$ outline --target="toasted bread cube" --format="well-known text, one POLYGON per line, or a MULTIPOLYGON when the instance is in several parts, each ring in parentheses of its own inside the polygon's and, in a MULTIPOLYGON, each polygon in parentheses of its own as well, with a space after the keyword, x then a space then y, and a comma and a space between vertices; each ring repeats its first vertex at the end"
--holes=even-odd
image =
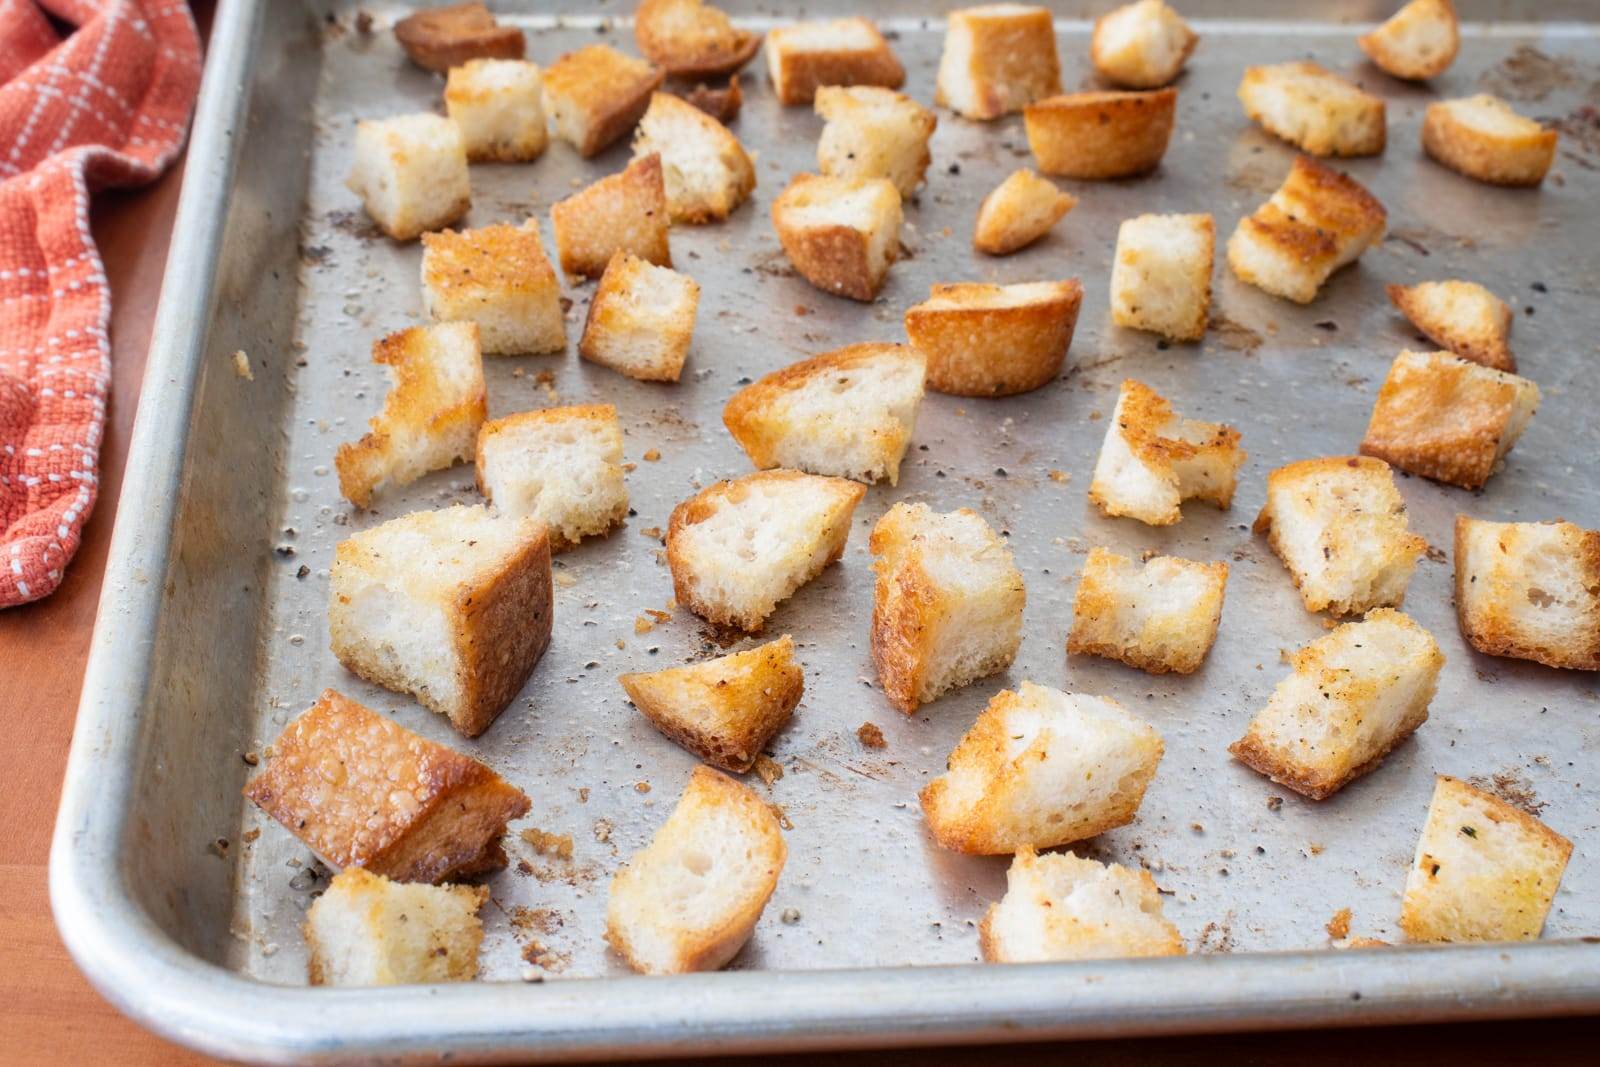
POLYGON ((398 21, 393 28, 396 38, 410 59, 425 69, 443 73, 476 59, 522 59, 525 47, 524 35, 519 28, 499 25, 482 2, 469 2, 418 11, 398 21))
POLYGON ((548 136, 543 105, 542 75, 537 64, 520 60, 476 59, 449 71, 445 95, 446 110, 460 131, 469 161, 527 162, 537 159, 547 147, 548 136))
POLYGON ((1228 244, 1226 259, 1238 278, 1271 294, 1303 304, 1313 300, 1327 278, 1381 240, 1386 230, 1386 211, 1371 193, 1348 176, 1305 157, 1297 157, 1282 185, 1254 214, 1241 219, 1228 244))
POLYGON ((440 510, 415 512, 354 535, 338 544, 330 576, 329 627, 333 653, 347 669, 375 684, 413 696, 426 707, 445 716, 466 737, 480 736, 518 693, 548 646, 551 632, 552 588, 549 540, 542 525, 532 517, 497 517, 483 506, 458 505, 440 510))
POLYGON ((1181 934, 1164 916, 1159 890, 1149 872, 1082 858, 1069 853, 1037 854, 1031 847, 1018 850, 1007 872, 1007 890, 1002 900, 991 906, 979 926, 980 947, 986 961, 998 963, 1014 963, 1182 955, 1185 951, 1181 934))
POLYGON ((919 799, 935 840, 946 849, 973 854, 1002 854, 1055 846, 1089 838, 1133 821, 1165 748, 1159 732, 1109 698, 1067 693, 1025 681, 1016 690, 997 693, 950 755, 947 772, 924 788, 919 799))
POLYGON ((721 123, 728 124, 737 118, 742 108, 743 96, 739 76, 735 73, 724 87, 718 88, 702 83, 680 93, 685 100, 721 123))
POLYGON ((724 408, 723 422, 757 468, 783 467, 871 483, 886 478, 895 485, 923 395, 925 358, 909 345, 856 344, 787 366, 739 390, 724 408))
POLYGON ((1023 112, 1028 142, 1042 172, 1052 175, 1087 180, 1110 180, 1144 175, 1157 167, 1165 153, 1173 127, 1177 92, 1169 88, 1146 92, 1102 91, 1054 96, 1028 105, 1023 112))
POLYGON ((390 486, 403 486, 428 473, 470 458, 478 430, 486 415, 486 392, 476 323, 455 322, 412 328, 387 336, 373 345, 373 361, 385 367, 392 384, 381 412, 369 420, 369 432, 357 442, 341 444, 335 456, 341 493, 358 507, 367 508, 375 491, 390 486))
POLYGON ((860 301, 871 301, 882 287, 890 265, 898 258, 902 217, 901 198, 893 182, 879 178, 842 178, 797 174, 771 207, 774 226, 788 259, 805 279, 821 290, 860 301))
POLYGON ((747 942, 777 884, 787 853, 775 812, 752 789, 708 767, 697 766, 676 807, 645 849, 633 856, 611 881, 605 938, 634 970, 648 975, 716 970, 728 963, 747 942))
POLYGON ((1029 169, 1023 168, 1014 172, 985 197, 980 207, 974 231, 974 248, 991 255, 1005 255, 1023 248, 1043 236, 1078 203, 1076 197, 1059 189, 1051 182, 1029 169))
POLYGON ((902 199, 910 197, 921 183, 931 159, 928 144, 937 123, 936 116, 907 95, 877 86, 837 87, 819 87, 814 98, 815 112, 826 120, 818 145, 818 168, 824 176, 850 179, 885 178, 893 182, 902 199))
POLYGON ((1199 667, 1214 642, 1219 626, 1229 568, 1225 562, 1201 563, 1168 556, 1156 556, 1141 564, 1096 546, 1086 560, 1075 597, 1073 623, 1067 641, 1068 653, 1102 656, 1154 674, 1191 673, 1199 667))
POLYGON ((1156 89, 1168 85, 1176 79, 1200 39, 1177 12, 1161 0, 1138 0, 1113 10, 1096 20, 1091 41, 1091 59, 1097 72, 1116 85, 1131 89, 1156 89))
POLYGON ((1237 92, 1247 116, 1272 134, 1314 156, 1356 157, 1382 154, 1386 140, 1386 108, 1383 100, 1311 61, 1298 61, 1247 68, 1237 92))
POLYGON ((529 516, 545 525, 553 552, 575 546, 583 537, 603 535, 623 521, 629 506, 622 465, 623 438, 614 405, 594 404, 522 412, 485 423, 477 438, 476 464, 478 489, 500 515, 518 518, 529 516))
POLYGON ((1459 27, 1452 0, 1411 0, 1375 30, 1358 38, 1359 47, 1376 65, 1394 77, 1413 80, 1429 79, 1443 73, 1453 62, 1459 50, 1459 27))
POLYGON ((1171 525, 1181 521, 1181 502, 1191 499, 1205 500, 1224 510, 1230 507, 1238 471, 1248 454, 1239 447, 1240 434, 1230 426, 1185 418, 1174 413, 1169 402, 1144 384, 1129 378, 1123 382, 1096 465, 1088 497, 1108 516, 1133 518, 1153 526, 1171 525))
POLYGON ((1540 393, 1537 383, 1442 352, 1425 353, 1405 351, 1396 358, 1379 393, 1360 451, 1403 470, 1467 489, 1482 488, 1537 411, 1540 393))
POLYGON ((950 11, 936 83, 935 102, 971 119, 988 120, 1022 110, 1028 103, 1061 93, 1060 68, 1052 16, 1048 8, 1014 3, 998 3, 950 11))
POLYGON ((1210 214, 1168 215, 1147 214, 1123 221, 1119 229, 1111 285, 1111 308, 1116 325, 1150 331, 1176 341, 1197 341, 1204 336, 1208 323, 1214 243, 1214 222, 1210 214))
POLYGON ((699 0, 642 0, 635 12, 635 37, 640 49, 648 59, 671 75, 703 78, 730 74, 747 64, 760 47, 762 35, 734 26, 724 12, 699 0))
POLYGON ((289 724, 268 750, 264 767, 245 785, 244 794, 334 869, 357 867, 400 882, 438 883, 505 864, 501 843, 507 823, 528 813, 530 799, 478 760, 426 739, 328 688, 310 709, 289 724))
POLYGON ((487 886, 400 884, 356 866, 338 873, 307 911, 303 931, 309 950, 309 978, 311 985, 370 986, 466 981, 476 978, 483 928, 477 913, 490 896, 487 886))
POLYGON ((666 199, 672 221, 695 224, 724 219, 749 197, 757 182, 752 162, 737 138, 726 127, 687 101, 664 92, 655 92, 640 122, 634 143, 635 158, 659 154, 662 164, 666 199))
POLYGON ((627 673, 618 678, 633 703, 659 731, 701 759, 729 772, 748 772, 766 745, 788 722, 804 691, 803 668, 794 659, 792 637, 785 635, 777 640, 751 649, 691 665, 649 673, 627 673))
POLYGON ((1518 187, 1540 186, 1554 158, 1559 133, 1519 114, 1503 101, 1489 94, 1480 94, 1469 98, 1435 102, 1427 107, 1422 128, 1422 143, 1427 154, 1442 164, 1466 176, 1489 184, 1518 187))
POLYGON ((1025 393, 1049 383, 1060 372, 1070 347, 1082 298, 1082 288, 1077 278, 1062 281, 999 285, 980 283, 934 284, 930 290, 930 299, 908 309, 903 320, 909 340, 927 359, 927 387, 953 395, 993 397, 1025 393))
POLYGON ((1391 301, 1416 328, 1431 340, 1458 356, 1495 369, 1514 373, 1518 367, 1508 344, 1514 314, 1511 308, 1483 286, 1472 282, 1450 280, 1437 282, 1423 282, 1412 286, 1388 285, 1386 291, 1391 301))
POLYGON ((692 278, 662 266, 656 266, 624 251, 613 256, 591 302, 579 348, 582 357, 637 380, 677 382, 685 362, 695 323, 701 287, 692 278))
POLYGON ((949 691, 1006 669, 1013 661, 1020 646, 1025 594, 1023 579, 1007 546, 979 515, 968 508, 940 515, 924 505, 899 502, 878 521, 869 540, 877 575, 870 645, 882 689, 891 704, 908 715, 949 691))
POLYGON ((544 71, 544 100, 557 136, 572 145, 583 158, 592 157, 631 131, 645 112, 651 96, 663 82, 666 72, 643 60, 636 59, 604 44, 592 44, 561 56, 544 71))
POLYGON ((542 245, 538 221, 529 217, 520 227, 501 223, 458 233, 450 230, 423 235, 422 286, 425 307, 433 320, 476 323, 482 353, 490 355, 560 352, 566 347, 565 324, 559 281, 542 245))
POLYGON ((771 470, 717 483, 679 504, 672 513, 665 545, 677 600, 713 623, 756 633, 777 606, 840 557, 849 534, 852 513, 865 492, 865 486, 845 479, 816 476, 790 470, 771 470))
POLYGON ((467 156, 459 128, 450 119, 425 112, 377 120, 363 120, 357 124, 353 165, 346 186, 362 199, 366 212, 383 231, 396 240, 410 240, 456 221, 470 209, 471 197, 467 156))
POLYGON ((569 278, 600 277, 618 253, 629 253, 657 266, 672 266, 668 235, 670 212, 666 197, 663 168, 660 157, 654 154, 632 160, 623 171, 599 180, 551 207, 558 256, 563 270, 569 278))
POLYGON ((1455 596, 1461 632, 1481 653, 1527 659, 1553 667, 1583 670, 1600 670, 1600 533, 1563 521, 1539 523, 1494 523, 1457 515, 1455 527, 1455 596))
POLYGON ((849 86, 864 85, 898 89, 905 82, 904 68, 874 24, 863 17, 852 17, 829 20, 802 22, 774 28, 767 36, 767 54, 770 77, 779 102, 786 106, 812 104, 816 90, 825 86, 849 86))
POLYGON ((1452 777, 1439 775, 1403 895, 1400 925, 1410 940, 1456 942, 1534 940, 1539 937, 1571 854, 1572 843, 1532 816, 1499 798, 1452 777))

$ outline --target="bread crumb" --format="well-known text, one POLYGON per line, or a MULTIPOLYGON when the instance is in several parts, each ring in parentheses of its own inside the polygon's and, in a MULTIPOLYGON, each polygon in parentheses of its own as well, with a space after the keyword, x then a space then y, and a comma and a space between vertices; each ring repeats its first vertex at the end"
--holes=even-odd
POLYGON ((648 450, 642 455, 642 459, 648 462, 655 462, 660 460, 661 454, 659 450, 653 448, 648 450))
POLYGON ((593 830, 594 836, 597 842, 602 843, 609 843, 610 841, 613 825, 610 820, 601 818, 594 823, 593 830))
POLYGON ((654 622, 642 615, 636 618, 634 625, 634 632, 638 635, 648 634, 654 627, 654 622))
POLYGON ((254 377, 247 354, 242 350, 238 350, 233 355, 234 372, 243 379, 253 381, 254 377))
POLYGON ((765 754, 761 754, 757 758, 752 768, 758 777, 770 788, 774 782, 784 777, 783 767, 765 754))
POLYGON ((1072 474, 1058 469, 1053 469, 1049 471, 1049 477, 1051 481, 1064 484, 1070 480, 1072 474))
POLYGON ((564 588, 568 588, 577 584, 577 579, 573 576, 563 570, 555 570, 552 576, 555 584, 564 588))
POLYGON ((1336 911, 1326 924, 1326 931, 1330 938, 1337 940, 1348 937, 1352 919, 1352 912, 1350 908, 1346 907, 1336 911))
POLYGON ((574 844, 571 834, 555 834, 535 827, 525 829, 520 832, 521 839, 539 854, 562 859, 572 859, 574 844))
POLYGON ((886 748, 887 743, 882 731, 875 723, 865 722, 857 728, 856 735, 861 744, 867 748, 878 749, 886 748))

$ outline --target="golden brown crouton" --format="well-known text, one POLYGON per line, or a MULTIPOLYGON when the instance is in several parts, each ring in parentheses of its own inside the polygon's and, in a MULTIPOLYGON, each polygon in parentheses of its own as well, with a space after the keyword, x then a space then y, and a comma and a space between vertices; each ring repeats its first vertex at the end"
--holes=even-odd
POLYGON ((1082 285, 1074 278, 1059 282, 1038 282, 1004 286, 981 283, 935 284, 928 300, 906 310, 905 327, 912 344, 927 357, 927 385, 934 390, 957 395, 994 397, 1028 392, 1050 382, 1059 373, 1071 344, 1082 296, 1082 285))
POLYGON ((1199 667, 1216 638, 1229 568, 1225 562, 1204 564, 1168 556, 1156 556, 1141 564, 1096 546, 1087 557, 1075 596, 1073 624, 1067 640, 1067 652, 1111 658, 1154 674, 1191 673, 1199 667))
POLYGON ((936 80, 935 105, 948 107, 969 119, 989 120, 1020 110, 1029 103, 1061 93, 1060 69, 1052 15, 1048 8, 1011 3, 997 3, 949 12, 944 46, 936 80))
POLYGON ((1051 97, 1028 105, 1024 110, 1025 128, 1030 147, 1044 174, 1091 180, 1109 180, 1143 175, 1157 168, 1166 150, 1173 127, 1177 92, 1170 88, 1147 92, 1088 92, 1051 97))
POLYGON ((1096 20, 1091 41, 1091 60, 1096 70, 1115 85, 1130 89, 1153 89, 1166 86, 1176 79, 1200 39, 1177 12, 1161 0, 1138 0, 1116 9, 1096 20))
POLYGON ((1411 0, 1375 30, 1358 38, 1359 47, 1381 69, 1398 78, 1420 80, 1437 76, 1450 66, 1459 51, 1459 27, 1452 0, 1411 0))
POLYGON ((672 221, 695 224, 724 219, 751 195, 757 180, 752 162, 737 138, 716 120, 681 98, 657 91, 639 124, 633 150, 636 158, 655 154, 660 156, 663 169, 665 193, 672 221))
POLYGON ((890 266, 898 257, 902 213, 900 196, 892 181, 883 178, 851 179, 798 174, 772 204, 772 219, 785 253, 798 272, 810 283, 823 291, 865 302, 873 300, 882 286, 890 266))
POLYGON ((1455 526, 1455 596, 1460 628, 1473 647, 1485 654, 1529 659, 1552 667, 1600 671, 1600 534, 1564 521, 1537 523, 1501 523, 1481 521, 1458 514, 1455 526))
POLYGON ((1414 326, 1431 340, 1461 357, 1501 371, 1516 372, 1516 362, 1508 344, 1513 318, 1512 309, 1483 286, 1470 282, 1451 280, 1439 282, 1423 282, 1412 286, 1388 285, 1386 291, 1391 301, 1414 326))
POLYGON ((700 287, 693 279, 666 267, 655 266, 626 252, 615 254, 592 298, 579 348, 582 357, 640 381, 678 381, 691 343, 698 308, 700 287))
POLYGON ((339 872, 307 911, 302 928, 309 952, 309 984, 356 987, 472 980, 477 977, 483 929, 477 913, 490 896, 488 886, 438 886, 398 883, 355 866, 339 872))
POLYGON ((1078 203, 1077 197, 1063 191, 1030 169, 1022 168, 1014 172, 986 196, 979 208, 973 242, 976 249, 991 255, 1005 255, 1023 248, 1043 236, 1078 203))
POLYGON ((1105 515, 1135 518, 1150 525, 1170 525, 1181 521, 1181 502, 1190 499, 1204 500, 1226 510, 1231 504, 1239 468, 1248 455, 1239 446, 1239 431, 1225 425, 1189 419, 1176 414, 1167 400, 1142 383, 1129 378, 1123 382, 1094 471, 1088 496, 1105 515))
POLYGON ((646 57, 672 75, 686 77, 711 77, 733 73, 746 64, 760 47, 762 35, 734 26, 724 12, 699 0, 642 0, 634 14, 636 42, 646 57))
POLYGON ((396 39, 411 60, 425 69, 442 73, 475 59, 520 59, 524 56, 525 44, 523 32, 518 28, 498 25, 494 17, 481 2, 469 2, 418 11, 398 21, 394 27, 396 39))
POLYGON ((1431 103, 1426 110, 1422 130, 1422 144, 1429 157, 1466 176, 1494 185, 1532 187, 1541 184, 1554 158, 1558 137, 1557 132, 1516 113, 1503 101, 1486 93, 1467 98, 1431 103))
POLYGON ((404 241, 451 224, 467 212, 471 204, 468 159, 459 127, 451 120, 428 112, 362 121, 357 124, 353 166, 345 184, 362 199, 367 214, 389 237, 404 241))
POLYGON ((623 522, 629 506, 622 464, 623 436, 614 405, 589 404, 521 412, 485 423, 477 439, 476 465, 478 491, 493 504, 497 515, 516 517, 531 516, 546 527, 553 553, 570 548, 586 537, 602 535, 623 522))
POLYGON ((842 178, 888 178, 903 198, 911 196, 921 182, 931 157, 927 146, 937 124, 936 116, 907 95, 877 86, 838 87, 825 85, 815 93, 815 111, 827 121, 818 142, 818 167, 823 175, 842 178))
POLYGON ((538 65, 520 60, 475 59, 450 70, 444 99, 449 117, 458 126, 469 161, 528 162, 540 157, 547 145, 548 134, 543 106, 542 76, 538 65))
POLYGON ((645 111, 653 92, 661 85, 666 72, 644 61, 630 57, 608 46, 597 43, 560 56, 544 74, 545 101, 557 136, 571 144, 585 158, 593 156, 632 130, 645 111))
POLYGON ((424 303, 434 321, 465 321, 477 324, 482 353, 491 355, 560 352, 567 346, 559 283, 544 250, 537 219, 528 218, 520 227, 501 223, 459 233, 450 230, 424 234, 421 272, 424 303))
POLYGON ((1208 324, 1214 251, 1214 221, 1209 214, 1171 215, 1146 214, 1124 221, 1119 228, 1111 284, 1111 304, 1114 322, 1120 326, 1151 331, 1177 341, 1195 341, 1203 338, 1208 324))
POLYGON ((1002 900, 991 906, 979 926, 980 947, 987 962, 1012 963, 1180 955, 1186 951, 1179 930, 1163 916, 1160 892, 1149 872, 1082 858, 1069 852, 1038 855, 1031 847, 1018 850, 1007 874, 1007 890, 1002 900))
POLYGON ((633 160, 622 172, 605 177, 552 206, 551 212, 559 260, 568 277, 596 277, 605 272, 614 255, 627 252, 657 266, 672 266, 668 235, 670 217, 660 156, 652 155, 633 160))
POLYGON ((1315 156, 1364 156, 1382 154, 1386 139, 1385 101, 1310 61, 1302 61, 1247 68, 1237 93, 1248 117, 1276 136, 1315 156))
POLYGON ((897 90, 905 81, 905 70, 876 26, 865 18, 851 17, 824 21, 801 22, 775 28, 767 36, 767 55, 771 80, 779 103, 789 106, 812 103, 816 89, 825 86, 875 85, 897 90))

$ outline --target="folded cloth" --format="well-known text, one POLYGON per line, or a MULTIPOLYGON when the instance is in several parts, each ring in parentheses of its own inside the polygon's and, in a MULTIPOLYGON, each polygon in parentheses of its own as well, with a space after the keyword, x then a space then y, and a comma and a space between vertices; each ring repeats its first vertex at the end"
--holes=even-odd
POLYGON ((52 593, 80 542, 81 528, 96 499, 98 458, 110 378, 109 288, 88 224, 91 188, 151 182, 178 155, 200 81, 200 44, 191 12, 180 0, 0 0, 0 609, 52 593), (51 17, 77 29, 62 40, 51 17))

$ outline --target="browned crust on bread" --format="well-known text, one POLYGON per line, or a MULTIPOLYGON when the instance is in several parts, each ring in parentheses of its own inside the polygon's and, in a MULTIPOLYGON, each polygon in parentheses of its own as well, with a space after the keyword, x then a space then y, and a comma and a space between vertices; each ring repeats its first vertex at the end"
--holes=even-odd
POLYGON ((1359 36, 1356 41, 1361 50, 1378 67, 1394 77, 1409 80, 1425 80, 1441 74, 1453 63, 1459 52, 1459 27, 1452 0, 1429 0, 1423 5, 1431 9, 1420 17, 1438 18, 1447 21, 1450 28, 1450 46, 1430 59, 1425 58, 1418 62, 1415 56, 1406 54, 1404 48, 1392 48, 1390 39, 1384 32, 1397 20, 1410 21, 1414 4, 1409 2, 1373 32, 1359 36))
POLYGON ((632 130, 647 109, 651 96, 662 84, 666 72, 602 45, 590 45, 559 57, 544 73, 543 80, 548 110, 550 97, 570 97, 576 100, 588 119, 582 142, 575 147, 583 158, 592 157, 632 130))
POLYGON ((519 28, 499 25, 482 2, 471 2, 418 11, 400 20, 394 27, 395 37, 411 60, 422 68, 441 73, 477 58, 522 59, 525 51, 524 34, 519 28))
POLYGON ((1446 101, 1431 104, 1426 108, 1421 134, 1423 148, 1431 158, 1463 175, 1489 184, 1513 187, 1536 187, 1542 183, 1554 158, 1558 140, 1558 132, 1548 128, 1526 136, 1504 137, 1471 128, 1456 119, 1446 101))
POLYGON ((1060 95, 1030 104, 1023 110, 1027 139, 1043 173, 1078 179, 1105 180, 1138 176, 1156 169, 1166 151, 1174 121, 1177 92, 1172 87, 1148 92, 1107 91, 1060 95))
POLYGON ((669 216, 660 156, 654 153, 631 161, 623 171, 601 179, 551 207, 551 215, 561 268, 570 277, 598 277, 604 273, 616 252, 626 251, 658 266, 672 267, 668 234, 669 216), (626 233, 619 238, 619 217, 633 215, 626 233))
POLYGON ((1319 772, 1313 768, 1284 761, 1280 754, 1263 744, 1252 734, 1247 734, 1229 745, 1228 752, 1247 766, 1277 783, 1313 800, 1325 800, 1353 781, 1377 769, 1390 752, 1412 736, 1426 718, 1425 713, 1421 721, 1397 734, 1381 752, 1337 778, 1319 772))
MULTIPOLYGON (((1489 655, 1514 657, 1561 669, 1600 670, 1600 625, 1593 626, 1585 639, 1580 639, 1563 648, 1529 641, 1506 615, 1498 600, 1511 592, 1490 594, 1475 612, 1469 602, 1469 592, 1479 581, 1494 582, 1491 574, 1479 574, 1468 562, 1468 530, 1476 520, 1458 513, 1454 527, 1454 585, 1458 622, 1462 634, 1477 651, 1489 655)), ((1578 548, 1571 562, 1591 600, 1590 618, 1600 617, 1600 532, 1573 527, 1579 531, 1578 548)))
MULTIPOLYGON (((801 197, 806 186, 816 181, 849 180, 820 178, 810 174, 798 174, 772 204, 771 217, 785 253, 798 272, 810 283, 823 291, 864 302, 873 300, 887 279, 889 267, 899 258, 898 237, 890 238, 885 269, 882 275, 874 278, 869 253, 870 235, 843 224, 799 226, 790 224, 788 213, 792 200, 801 197)), ((874 179, 883 182, 893 187, 887 179, 874 179)))
POLYGON ((880 33, 875 50, 869 51, 807 51, 788 48, 769 40, 767 49, 779 48, 776 62, 780 76, 775 88, 780 103, 787 106, 812 104, 817 89, 826 86, 869 85, 899 90, 905 81, 905 69, 880 33))
MULTIPOLYGON (((927 654, 925 633, 938 619, 943 596, 940 585, 926 572, 917 553, 906 553, 894 568, 880 569, 877 580, 870 634, 870 650, 884 696, 894 708, 906 715, 913 715, 921 704, 919 697, 930 660, 927 654)), ((875 542, 871 547, 875 554, 883 551, 875 542)))
POLYGON ((742 107, 743 97, 739 76, 735 74, 729 80, 728 84, 721 88, 714 88, 703 83, 698 84, 691 89, 679 93, 683 99, 725 125, 735 120, 738 116, 742 107))
MULTIPOLYGON (((1068 654, 1088 654, 1117 661, 1152 674, 1191 674, 1203 663, 1215 639, 1220 620, 1220 597, 1217 617, 1203 621, 1210 635, 1201 648, 1180 657, 1172 648, 1161 654, 1147 651, 1136 642, 1097 639, 1088 632, 1088 620, 1117 615, 1126 598, 1098 573, 1092 572, 1096 557, 1092 553, 1081 578, 1074 598, 1073 623, 1066 640, 1068 654)), ((1216 580, 1224 595, 1229 571, 1227 562, 1185 563, 1204 570, 1216 580)), ((1114 566, 1121 560, 1113 556, 1107 565, 1114 566)))
POLYGON ((973 245, 976 250, 995 256, 1010 254, 1040 239, 1076 206, 1078 198, 1049 184, 1053 197, 1049 209, 1049 223, 1041 230, 1022 227, 1017 199, 1030 195, 1027 191, 1018 192, 1012 183, 1020 174, 1024 183, 1032 176, 1039 184, 1047 181, 1024 169, 1013 174, 985 196, 980 205, 974 229, 973 245))
MULTIPOLYGON (((1082 299, 1082 286, 1076 277, 1057 283, 1057 292, 1049 299, 1012 307, 930 307, 928 302, 908 308, 904 318, 906 332, 913 345, 927 357, 926 387, 948 394, 979 397, 1009 396, 1037 389, 1055 379, 1070 348, 1082 299)), ((932 297, 993 289, 981 282, 931 286, 932 297)))
POLYGON ((671 75, 687 77, 713 77, 733 73, 746 64, 760 48, 763 36, 730 24, 724 13, 697 0, 642 0, 635 13, 635 38, 644 55, 671 75))
POLYGON ((1434 317, 1415 294, 1414 288, 1390 283, 1386 288, 1386 293, 1393 304, 1415 328, 1435 343, 1461 357, 1498 370, 1515 373, 1518 365, 1507 341, 1514 317, 1509 306, 1497 298, 1500 326, 1497 331, 1467 330, 1456 328, 1455 324, 1434 317))

